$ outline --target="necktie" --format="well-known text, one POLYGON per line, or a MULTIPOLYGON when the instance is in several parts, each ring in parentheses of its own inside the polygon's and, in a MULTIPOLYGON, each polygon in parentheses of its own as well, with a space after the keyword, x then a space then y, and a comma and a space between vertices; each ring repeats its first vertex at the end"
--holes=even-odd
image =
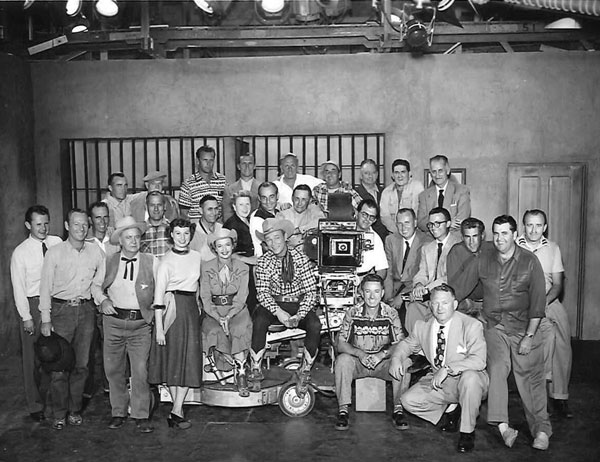
POLYGON ((282 259, 282 273, 281 275, 283 284, 292 284, 294 276, 294 271, 293 260, 290 252, 288 251, 282 259))
POLYGON ((443 207, 444 199, 444 190, 439 189, 438 202, 438 207, 443 207))
POLYGON ((48 249, 48 248, 45 242, 42 242, 42 250, 43 256, 45 256, 48 249))
POLYGON ((445 347, 445 343, 444 326, 440 326, 437 336, 437 344, 435 353, 434 364, 435 368, 439 368, 442 366, 444 359, 445 347))
POLYGON ((398 200, 398 210, 400 210, 402 208, 401 201, 402 203, 403 187, 396 187, 396 191, 398 200))
POLYGON ((403 258, 402 267, 403 272, 406 265, 406 262, 409 254, 410 248, 409 242, 405 241, 405 250, 403 258))
POLYGON ((125 261, 125 270, 123 275, 123 279, 127 279, 128 275, 128 267, 129 269, 129 278, 132 282, 133 280, 133 270, 134 272, 133 262, 137 261, 137 258, 135 258, 129 259, 125 257, 121 257, 121 261, 125 261))
POLYGON ((438 243, 437 246, 438 246, 437 251, 437 257, 436 261, 435 274, 434 279, 437 279, 438 272, 438 268, 440 259, 442 252, 443 247, 443 243, 438 243))

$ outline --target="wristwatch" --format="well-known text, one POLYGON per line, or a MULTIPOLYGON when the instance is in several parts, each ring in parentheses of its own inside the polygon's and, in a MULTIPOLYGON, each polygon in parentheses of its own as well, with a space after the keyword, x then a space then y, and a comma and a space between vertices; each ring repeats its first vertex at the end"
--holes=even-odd
POLYGON ((533 338, 535 334, 536 333, 530 333, 528 332, 524 335, 529 338, 533 338))

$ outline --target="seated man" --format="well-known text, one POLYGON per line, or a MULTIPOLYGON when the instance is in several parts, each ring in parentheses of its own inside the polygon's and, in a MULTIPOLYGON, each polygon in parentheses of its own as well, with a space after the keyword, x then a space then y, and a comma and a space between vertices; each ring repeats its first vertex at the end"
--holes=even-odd
POLYGON ((378 275, 384 280, 386 276, 388 267, 384 246, 380 237, 376 234, 372 228, 372 224, 376 221, 379 215, 379 208, 376 202, 372 199, 365 199, 360 202, 357 208, 357 231, 372 233, 372 242, 373 248, 363 252, 363 260, 361 266, 357 268, 357 274, 360 278, 372 272, 378 275))
POLYGON ((412 208, 402 208, 397 212, 395 220, 398 233, 394 233, 388 236, 385 243, 385 253, 389 267, 385 282, 386 302, 396 309, 400 309, 403 303, 402 296, 411 292, 413 285, 413 279, 419 268, 421 253, 421 247, 432 239, 417 229, 416 214, 412 208))
POLYGON ((292 247, 302 246, 307 232, 312 229, 316 229, 318 226, 319 219, 326 218, 324 214, 316 204, 311 203, 312 197, 312 193, 309 186, 302 184, 296 187, 293 192, 292 199, 293 206, 285 210, 281 211, 277 214, 277 218, 289 220, 294 226, 294 233, 287 242, 292 247))
POLYGON ((288 328, 298 327, 306 331, 304 354, 296 390, 299 396, 305 396, 310 380, 310 371, 316 357, 320 340, 321 323, 315 311, 317 303, 316 280, 308 258, 297 249, 289 248, 286 241, 293 232, 293 224, 287 220, 268 218, 263 223, 263 233, 257 233, 259 238, 265 241, 268 250, 259 258, 255 269, 257 297, 259 304, 253 316, 253 329, 251 351, 251 373, 249 377, 253 390, 260 390, 260 381, 264 378, 261 368, 262 359, 265 352, 266 338, 268 326, 278 321, 288 328))
POLYGON ((450 233, 451 222, 450 213, 444 208, 435 207, 429 213, 429 220, 426 226, 435 240, 422 246, 419 269, 413 280, 413 289, 411 293, 411 302, 407 305, 405 327, 410 334, 417 319, 427 320, 432 316, 427 304, 423 302, 431 289, 442 283, 447 283, 447 276, 446 259, 450 250, 461 238, 455 233, 450 233))
MULTIPOLYGON (((447 259, 447 276, 448 284, 455 288, 458 294, 467 292, 463 288, 466 282, 471 279, 472 274, 477 271, 477 259, 482 251, 491 251, 493 247, 492 243, 484 240, 485 236, 485 227, 482 221, 476 218, 471 217, 464 220, 461 224, 461 231, 462 241, 454 245, 448 254, 447 259)), ((458 310, 464 313, 478 318, 481 320, 480 316, 483 303, 483 287, 480 281, 471 292, 467 294, 466 298, 459 300, 458 310)))
POLYGON ((408 388, 411 376, 407 373, 398 380, 389 375, 389 348, 405 338, 397 311, 381 301, 384 294, 382 277, 370 274, 362 280, 360 288, 363 299, 358 305, 349 309, 344 316, 337 344, 338 354, 335 363, 335 384, 339 410, 335 430, 346 430, 350 427, 348 410, 352 393, 352 383, 355 379, 365 377, 376 377, 392 382, 394 406, 393 421, 396 428, 403 431, 409 427, 404 418, 400 397, 408 388))
POLYGON ((446 410, 446 418, 441 428, 444 431, 456 431, 460 412, 460 436, 457 448, 459 452, 467 452, 473 450, 475 436, 474 432, 481 402, 487 393, 489 379, 485 370, 486 364, 486 346, 482 323, 456 310, 458 304, 453 289, 444 283, 432 289, 429 305, 433 317, 428 321, 417 321, 410 336, 396 346, 392 352, 389 373, 399 381, 405 373, 405 362, 409 355, 422 350, 433 369, 402 395, 401 402, 405 410, 434 424, 438 422, 446 410), (449 412, 448 405, 455 407, 457 403, 461 406, 449 412))
POLYGON ((278 198, 278 188, 274 183, 266 181, 260 184, 258 191, 259 205, 258 209, 251 213, 249 217, 249 229, 254 249, 254 255, 260 257, 263 253, 263 247, 261 241, 256 234, 262 230, 263 222, 268 218, 274 218, 279 211, 277 208, 278 198))

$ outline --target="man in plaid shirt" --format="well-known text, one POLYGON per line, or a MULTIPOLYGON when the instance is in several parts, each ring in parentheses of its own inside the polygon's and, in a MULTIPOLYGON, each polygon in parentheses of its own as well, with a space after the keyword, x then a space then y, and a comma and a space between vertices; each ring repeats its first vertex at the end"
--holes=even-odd
POLYGON ((268 251, 259 258, 256 268, 256 286, 259 305, 254 313, 251 352, 251 373, 249 377, 255 391, 260 390, 260 381, 264 378, 261 368, 261 364, 265 349, 267 331, 270 324, 280 323, 289 328, 299 328, 306 331, 304 354, 296 390, 300 397, 306 393, 310 379, 310 371, 315 360, 320 340, 321 323, 315 311, 317 300, 315 275, 306 256, 294 248, 288 247, 287 240, 294 232, 294 226, 290 221, 272 218, 267 218, 263 223, 263 233, 257 232, 258 237, 266 243, 268 251))
POLYGON ((161 257, 167 253, 171 247, 169 240, 169 222, 165 217, 166 198, 160 191, 153 191, 148 193, 146 200, 147 208, 149 216, 147 222, 148 228, 141 238, 140 252, 152 254, 156 257, 161 257))
POLYGON ((348 185, 341 181, 341 170, 338 164, 332 160, 328 160, 322 164, 321 168, 323 178, 325 182, 318 185, 313 188, 313 196, 317 203, 327 216, 329 212, 328 203, 329 194, 334 193, 349 193, 352 197, 352 204, 355 211, 356 211, 362 199, 358 193, 348 185))

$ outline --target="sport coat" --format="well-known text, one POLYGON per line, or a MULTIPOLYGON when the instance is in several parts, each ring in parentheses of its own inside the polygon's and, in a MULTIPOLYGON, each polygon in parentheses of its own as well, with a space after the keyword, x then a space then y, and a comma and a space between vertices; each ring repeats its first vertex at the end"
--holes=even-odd
MULTIPOLYGON (((466 186, 452 181, 448 181, 444 194, 444 198, 443 207, 449 210, 452 222, 457 216, 461 222, 465 219, 471 216, 470 189, 466 186)), ((427 232, 427 224, 430 210, 438 206, 438 195, 436 186, 432 185, 420 193, 418 201, 417 223, 419 228, 424 232, 427 232)))
MULTIPOLYGON (((234 195, 242 190, 241 179, 225 187, 224 191, 222 204, 223 216, 223 222, 227 221, 230 217, 234 215, 234 211, 232 205, 234 195)), ((252 211, 256 210, 259 204, 258 197, 258 188, 261 183, 253 177, 250 193, 251 195, 251 203, 252 211)))
POLYGON ((404 267, 402 266, 404 254, 404 245, 405 239, 398 234, 392 234, 387 237, 385 244, 385 252, 389 267, 384 284, 385 293, 387 299, 395 296, 399 293, 404 293, 412 290, 413 282, 414 277, 418 271, 420 264, 422 246, 431 240, 430 235, 424 233, 417 229, 404 267))
MULTIPOLYGON (((484 371, 486 367, 486 354, 487 348, 483 331, 483 324, 478 320, 455 310, 446 338, 445 364, 451 370, 452 375, 457 375, 467 370, 484 371)), ((403 361, 410 355, 422 349, 426 358, 435 369, 434 362, 435 352, 433 348, 432 336, 438 334, 432 332, 432 325, 436 319, 432 318, 427 321, 417 320, 410 335, 398 344, 393 355, 401 357, 403 361)))
POLYGON ((446 242, 443 247, 439 262, 437 262, 437 246, 438 242, 434 240, 425 244, 421 248, 421 258, 419 264, 419 269, 413 279, 413 285, 420 283, 429 289, 441 284, 447 282, 447 256, 451 249, 456 243, 461 242, 461 237, 456 233, 450 233, 446 242), (436 265, 437 267, 437 276, 436 273, 436 265))

